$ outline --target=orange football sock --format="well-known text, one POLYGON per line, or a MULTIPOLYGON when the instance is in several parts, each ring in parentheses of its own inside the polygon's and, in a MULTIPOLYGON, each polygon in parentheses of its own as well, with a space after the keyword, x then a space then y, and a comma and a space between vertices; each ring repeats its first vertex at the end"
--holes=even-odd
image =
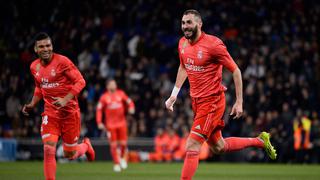
POLYGON ((66 146, 64 146, 64 151, 76 151, 76 153, 70 158, 68 159, 72 160, 76 159, 84 154, 88 149, 88 145, 84 143, 80 143, 82 144, 79 144, 75 146, 70 147, 66 146))
POLYGON ((195 151, 187 151, 186 154, 182 171, 181 176, 181 180, 191 180, 195 173, 197 169, 199 162, 199 152, 195 151))
POLYGON ((82 144, 78 144, 77 147, 76 157, 74 158, 77 158, 81 156, 86 153, 88 149, 88 145, 84 143, 80 143, 82 144))
POLYGON ((114 164, 119 164, 120 160, 119 162, 119 157, 117 151, 117 145, 115 144, 111 144, 110 149, 114 164))
POLYGON ((120 145, 120 157, 123 158, 124 158, 126 153, 127 147, 126 145, 120 145))
POLYGON ((55 180, 56 170, 56 161, 55 157, 56 153, 56 147, 44 144, 44 175, 46 180, 55 180))
POLYGON ((262 141, 257 138, 244 138, 234 137, 224 138, 225 143, 224 148, 224 152, 229 152, 238 151, 248 147, 252 147, 263 148, 264 145, 262 141))

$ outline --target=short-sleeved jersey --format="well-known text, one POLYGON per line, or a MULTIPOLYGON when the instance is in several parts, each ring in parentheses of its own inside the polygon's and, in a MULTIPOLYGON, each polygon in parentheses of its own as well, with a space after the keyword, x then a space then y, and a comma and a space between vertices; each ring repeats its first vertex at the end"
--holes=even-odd
POLYGON ((206 34, 202 31, 201 35, 197 41, 191 44, 185 37, 182 37, 179 42, 178 51, 179 52, 180 64, 185 67, 190 85, 190 97, 204 97, 221 92, 227 90, 222 84, 222 70, 225 66, 229 71, 234 72, 237 66, 228 52, 225 46, 222 41, 218 38, 214 36, 206 34))
POLYGON ((56 53, 52 54, 52 60, 46 65, 41 65, 40 59, 36 59, 30 66, 30 69, 34 79, 36 87, 35 86, 34 96, 37 96, 43 99, 45 103, 44 108, 44 113, 49 116, 62 119, 67 118, 70 116, 74 117, 73 112, 79 111, 77 96, 84 87, 86 82, 77 68, 72 62, 71 60, 64 56, 56 53), (75 97, 69 101, 65 107, 60 108, 53 104, 56 97, 65 97, 68 93, 72 93, 75 97))
POLYGON ((122 126, 126 126, 126 109, 134 108, 134 104, 132 100, 127 96, 125 92, 119 89, 115 91, 117 92, 112 93, 106 92, 100 97, 96 112, 96 120, 98 124, 102 122, 102 114, 104 113, 105 122, 104 122, 106 127, 109 128, 117 128, 122 126))

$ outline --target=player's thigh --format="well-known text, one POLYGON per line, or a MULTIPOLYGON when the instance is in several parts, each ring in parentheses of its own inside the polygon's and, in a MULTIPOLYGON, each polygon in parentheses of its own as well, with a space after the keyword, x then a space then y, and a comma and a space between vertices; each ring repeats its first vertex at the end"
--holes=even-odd
POLYGON ((206 97, 196 104, 194 102, 194 104, 196 110, 195 115, 194 122, 191 128, 191 136, 197 135, 200 136, 202 135, 205 139, 209 138, 212 132, 223 129, 224 125, 224 121, 222 119, 224 113, 225 107, 225 100, 224 93, 220 93, 222 94, 218 96, 206 97))
POLYGON ((126 126, 122 126, 122 127, 117 128, 117 141, 119 141, 121 143, 125 143, 127 140, 128 139, 127 134, 127 128, 126 126))
POLYGON ((108 140, 110 143, 115 142, 117 141, 118 137, 117 128, 108 128, 107 131, 107 136, 108 140))
POLYGON ((54 117, 46 115, 46 113, 42 113, 42 121, 41 128, 40 132, 41 132, 42 141, 44 144, 48 144, 57 143, 59 137, 61 133, 61 127, 60 120, 54 117))
POLYGON ((69 146, 76 146, 80 135, 81 125, 80 112, 78 111, 76 111, 67 118, 62 120, 61 119, 62 125, 62 134, 61 134, 64 145, 69 146))

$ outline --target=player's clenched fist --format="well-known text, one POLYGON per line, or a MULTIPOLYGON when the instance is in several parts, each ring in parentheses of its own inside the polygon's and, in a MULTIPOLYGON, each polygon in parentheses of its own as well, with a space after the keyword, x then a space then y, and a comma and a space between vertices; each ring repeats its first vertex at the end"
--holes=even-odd
POLYGON ((177 98, 176 96, 172 96, 166 100, 165 103, 167 109, 171 111, 173 111, 173 106, 177 98))

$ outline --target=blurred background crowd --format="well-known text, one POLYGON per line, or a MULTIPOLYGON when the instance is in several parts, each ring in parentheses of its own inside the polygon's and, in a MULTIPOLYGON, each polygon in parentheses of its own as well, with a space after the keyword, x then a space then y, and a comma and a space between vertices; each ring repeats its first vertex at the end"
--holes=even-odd
MULTIPOLYGON (((190 103, 188 83, 184 85, 176 104, 174 113, 168 113, 164 107, 164 101, 170 94, 174 84, 179 61, 177 51, 177 43, 182 34, 180 28, 181 14, 187 9, 197 9, 202 14, 205 32, 216 35, 224 41, 230 53, 242 71, 244 86, 244 102, 245 116, 239 120, 232 120, 228 115, 235 100, 234 89, 231 73, 225 71, 223 83, 229 88, 226 93, 227 105, 225 116, 226 127, 223 132, 223 136, 257 136, 260 131, 269 131, 272 135, 272 140, 278 151, 279 162, 320 162, 320 84, 319 33, 320 3, 315 0, 304 1, 300 0, 256 0, 242 1, 238 0, 226 1, 219 0, 187 1, 183 0, 171 1, 142 0, 134 1, 85 0, 79 1, 72 0, 40 1, 15 0, 1 2, 0 12, 1 16, 0 39, 0 75, 0 137, 9 138, 41 137, 39 132, 41 121, 39 114, 43 110, 41 104, 30 117, 23 117, 20 111, 22 106, 32 98, 34 84, 28 67, 35 58, 33 51, 33 37, 38 32, 45 31, 52 37, 55 52, 64 54, 74 62, 82 73, 87 83, 79 98, 82 115, 82 135, 92 137, 102 136, 95 123, 95 107, 100 96, 105 89, 105 80, 110 77, 115 78, 119 86, 132 98, 136 105, 136 114, 128 117, 129 137, 155 137, 158 128, 172 128, 181 136, 183 129, 189 128, 193 120, 193 115, 190 103)), ((249 161, 259 160, 260 154, 253 150, 246 154, 249 161)))

